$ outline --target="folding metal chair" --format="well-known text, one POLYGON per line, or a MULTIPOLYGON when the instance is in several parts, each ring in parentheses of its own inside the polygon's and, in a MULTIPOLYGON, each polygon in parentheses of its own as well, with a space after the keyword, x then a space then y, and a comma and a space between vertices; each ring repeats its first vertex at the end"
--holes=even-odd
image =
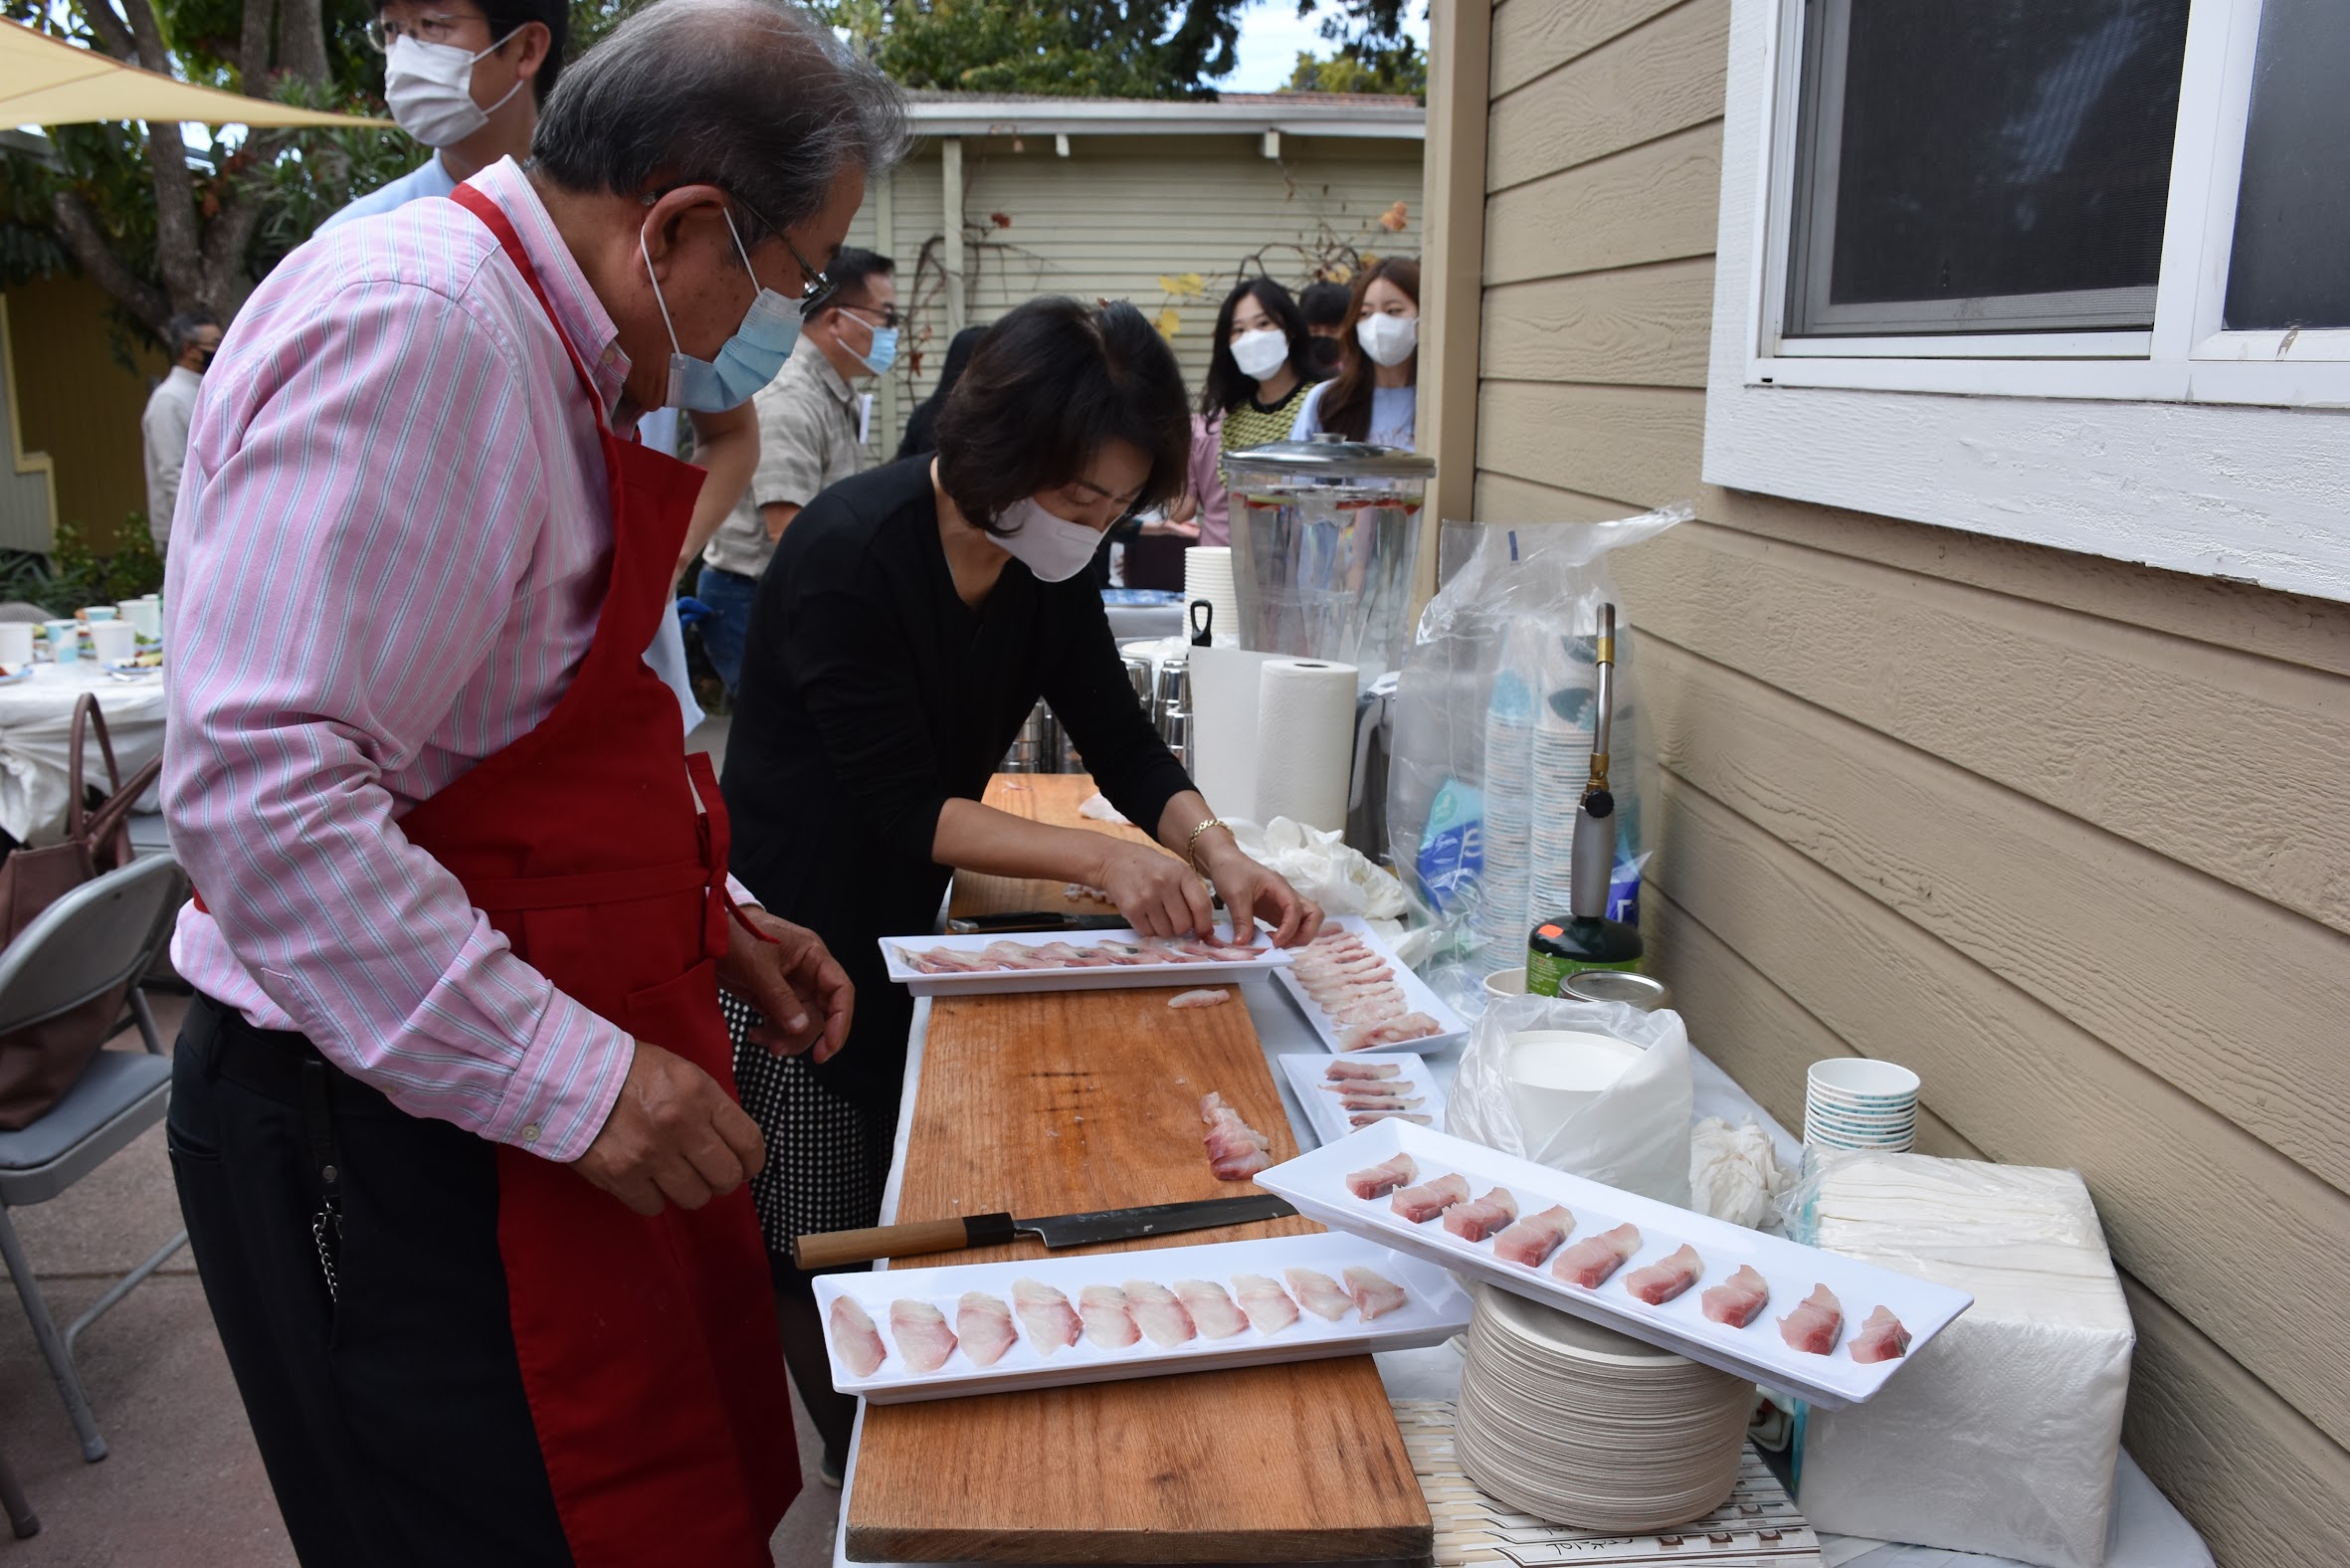
POLYGON ((0 952, 0 1033, 45 1021, 127 983, 128 1020, 143 1036, 145 1055, 102 1049, 60 1103, 24 1129, 0 1132, 0 1251, 80 1438, 87 1461, 100 1461, 107 1453, 72 1359, 77 1337, 186 1243, 185 1229, 115 1283, 60 1334, 7 1211, 55 1198, 164 1117, 172 1070, 146 999, 137 983, 166 941, 189 884, 175 860, 156 856, 107 873, 56 901, 0 952))

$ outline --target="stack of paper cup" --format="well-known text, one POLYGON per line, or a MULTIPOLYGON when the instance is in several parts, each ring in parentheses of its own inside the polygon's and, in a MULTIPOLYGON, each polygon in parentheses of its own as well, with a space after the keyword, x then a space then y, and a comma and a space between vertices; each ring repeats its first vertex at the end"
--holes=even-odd
POLYGON ((1481 837, 1483 862, 1474 924, 1488 938, 1522 947, 1531 923, 1529 916, 1533 791, 1531 746, 1534 730, 1534 685, 1522 671, 1505 666, 1498 673, 1484 721, 1484 817, 1481 837))
POLYGON ((1596 665, 1580 641, 1559 635, 1554 629, 1544 640, 1540 697, 1532 749, 1535 802, 1531 876, 1532 915, 1537 919, 1560 917, 1572 908, 1572 848, 1577 811, 1588 780, 1595 740, 1597 709, 1596 665))
POLYGON ((1913 1148, 1920 1079, 1914 1072, 1889 1062, 1859 1057, 1832 1059, 1814 1064, 1808 1072, 1804 1142, 1809 1148, 1867 1149, 1901 1152, 1913 1148))
POLYGON ((1186 624, 1189 629, 1189 605, 1204 599, 1212 606, 1212 646, 1232 648, 1242 647, 1240 619, 1231 548, 1227 546, 1195 546, 1184 551, 1186 624))

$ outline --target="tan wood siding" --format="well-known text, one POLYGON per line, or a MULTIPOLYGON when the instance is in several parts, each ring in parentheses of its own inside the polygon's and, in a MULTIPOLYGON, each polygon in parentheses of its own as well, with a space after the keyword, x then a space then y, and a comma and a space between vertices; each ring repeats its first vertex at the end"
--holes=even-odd
POLYGON ((1473 500, 1486 522, 1602 517, 1684 498, 1700 516, 1620 559, 1660 834, 1643 922, 1696 1039, 1785 1119, 1799 1118, 1804 1065, 1852 1051, 1905 1061, 1925 1077, 1927 1151, 2080 1168, 2096 1196, 2141 1331, 2127 1436, 2135 1456, 2206 1532, 2223 1564, 2282 1568, 2328 1559, 2350 1488, 2350 607, 1701 485, 1703 335, 1710 308, 1728 0, 1501 0, 1491 13, 1484 291, 1473 500))

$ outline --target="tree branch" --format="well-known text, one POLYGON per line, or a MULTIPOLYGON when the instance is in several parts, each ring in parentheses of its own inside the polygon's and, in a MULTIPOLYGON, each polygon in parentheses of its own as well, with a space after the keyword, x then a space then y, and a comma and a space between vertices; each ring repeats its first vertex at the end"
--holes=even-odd
POLYGON ((52 215, 58 235, 86 274, 118 302, 159 334, 171 311, 171 302, 162 291, 133 274, 112 250, 95 214, 80 197, 69 191, 58 191, 52 195, 52 215))
POLYGON ((296 80, 313 87, 324 88, 331 82, 324 36, 321 0, 281 0, 279 11, 279 47, 277 64, 296 80))
POLYGON ((136 61, 137 52, 130 30, 111 10, 107 0, 89 0, 79 9, 95 35, 102 52, 113 58, 126 61, 136 61))
MULTIPOLYGON (((135 44, 137 63, 147 70, 168 76, 172 74, 173 61, 150 0, 121 0, 130 35, 135 44)), ((86 8, 94 15, 108 10, 108 0, 87 0, 86 8)))
POLYGON ((272 67, 271 48, 272 27, 275 16, 275 0, 244 0, 241 22, 239 70, 243 89, 248 95, 263 96, 272 67))

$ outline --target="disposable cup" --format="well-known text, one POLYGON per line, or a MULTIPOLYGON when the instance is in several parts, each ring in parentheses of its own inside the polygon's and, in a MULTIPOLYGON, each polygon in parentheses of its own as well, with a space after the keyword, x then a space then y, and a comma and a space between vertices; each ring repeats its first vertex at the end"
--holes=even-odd
POLYGON ((1845 1104, 1860 1109, 1896 1107, 1915 1103, 1922 1083, 1917 1074, 1896 1064, 1875 1059, 1855 1057, 1824 1060, 1811 1066, 1807 1076, 1807 1096, 1845 1104))
POLYGON ((1833 1134, 1819 1133, 1807 1128, 1804 1141, 1809 1147, 1852 1151, 1872 1150, 1887 1152, 1910 1152, 1914 1147, 1914 1134, 1880 1140, 1863 1141, 1844 1138, 1833 1134))
POLYGON ((0 622, 0 669, 12 674, 31 663, 32 657, 34 626, 28 622, 0 622))
POLYGON ((1538 1145, 1599 1097, 1642 1058, 1642 1047, 1589 1031, 1529 1031, 1508 1037, 1505 1073, 1528 1144, 1538 1145))
POLYGON ((1483 981, 1483 990, 1489 1001, 1499 1001, 1527 995, 1527 977, 1525 967, 1521 966, 1498 970, 1487 975, 1483 981))
POLYGON ((117 611, 114 605, 85 606, 80 613, 83 619, 92 624, 111 621, 117 618, 117 611))
POLYGON ((48 634, 53 658, 60 664, 72 663, 79 658, 81 626, 79 622, 71 620, 54 620, 44 623, 48 634))
POLYGON ((128 623, 117 620, 92 623, 90 630, 94 656, 100 664, 110 664, 128 660, 135 651, 135 630, 128 623))

